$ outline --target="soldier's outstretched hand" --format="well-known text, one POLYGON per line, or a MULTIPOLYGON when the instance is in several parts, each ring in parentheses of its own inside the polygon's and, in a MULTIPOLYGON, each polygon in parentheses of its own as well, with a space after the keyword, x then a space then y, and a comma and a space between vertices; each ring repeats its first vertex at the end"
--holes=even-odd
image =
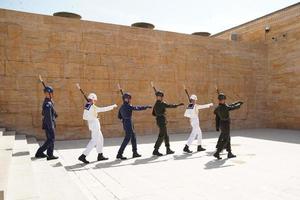
POLYGON ((147 108, 152 108, 152 105, 148 105, 147 108))

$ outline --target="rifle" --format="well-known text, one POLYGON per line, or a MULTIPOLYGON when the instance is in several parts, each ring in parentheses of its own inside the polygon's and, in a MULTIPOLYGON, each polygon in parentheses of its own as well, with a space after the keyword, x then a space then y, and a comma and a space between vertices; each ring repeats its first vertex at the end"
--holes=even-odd
POLYGON ((215 88, 218 95, 220 94, 220 91, 217 85, 215 85, 215 88))
MULTIPOLYGON (((218 95, 221 93, 217 85, 217 83, 215 86, 217 94, 218 95)), ((237 94, 234 96, 237 97, 239 99, 241 99, 239 95, 237 94)), ((228 95, 225 96, 230 97, 228 95)))
POLYGON ((44 87, 45 89, 46 87, 46 86, 43 80, 41 75, 39 75, 39 79, 42 84, 44 87))
POLYGON ((81 89, 79 83, 76 83, 77 88, 78 88, 84 97, 87 102, 89 101, 83 90, 81 89))
POLYGON ((151 81, 151 85, 154 90, 155 94, 157 91, 157 90, 154 85, 153 81, 151 81))
POLYGON ((117 85, 120 92, 123 97, 123 95, 124 93, 122 87, 121 89, 119 82, 117 85))
POLYGON ((191 103, 190 94, 189 96, 188 90, 187 90, 185 85, 183 85, 184 89, 188 99, 189 103, 191 103))
MULTIPOLYGON (((41 75, 39 73, 39 79, 42 84, 45 90, 46 86, 46 85, 43 80, 41 75)), ((48 92, 50 100, 52 101, 52 99, 50 93, 48 92)))

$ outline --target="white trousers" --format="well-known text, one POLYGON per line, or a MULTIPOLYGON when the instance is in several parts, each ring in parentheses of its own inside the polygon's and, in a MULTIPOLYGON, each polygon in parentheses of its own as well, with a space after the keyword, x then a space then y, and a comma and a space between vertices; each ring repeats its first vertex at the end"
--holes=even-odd
POLYGON ((202 132, 200 127, 199 120, 198 118, 191 118, 190 121, 192 128, 192 132, 191 132, 187 142, 187 145, 190 146, 197 136, 197 141, 198 145, 201 145, 202 143, 202 132))
POLYGON ((103 152, 103 136, 101 131, 100 126, 99 120, 94 120, 92 121, 88 121, 89 130, 91 131, 91 139, 88 144, 84 152, 82 153, 86 156, 87 156, 95 146, 98 154, 103 152))

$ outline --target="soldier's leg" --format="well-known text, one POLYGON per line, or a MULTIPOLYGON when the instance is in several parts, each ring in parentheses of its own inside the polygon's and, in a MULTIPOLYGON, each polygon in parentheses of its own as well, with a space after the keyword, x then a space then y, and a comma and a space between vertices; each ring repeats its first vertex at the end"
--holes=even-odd
POLYGON ((164 137, 164 141, 166 148, 169 148, 170 146, 169 137, 167 131, 167 127, 165 126, 163 127, 164 137))
POLYGON ((225 137, 226 136, 225 132, 221 131, 221 134, 220 134, 216 147, 218 151, 219 149, 220 153, 223 149, 225 137))
POLYGON ((217 149, 219 145, 220 145, 222 137, 222 132, 221 132, 218 139, 216 146, 217 149))
POLYGON ((137 151, 137 147, 136 136, 134 132, 132 132, 131 139, 132 148, 133 154, 133 158, 141 157, 141 156, 137 151))
POLYGON ((174 154, 175 152, 170 149, 170 145, 169 138, 167 131, 167 127, 165 126, 163 130, 164 134, 164 140, 166 148, 166 154, 174 154))
POLYGON ((38 149, 36 153, 36 157, 40 157, 40 156, 44 155, 44 153, 42 153, 48 149, 50 144, 51 144, 51 138, 49 133, 49 129, 45 129, 46 137, 46 139, 42 146, 38 149))
POLYGON ((163 126, 159 126, 159 134, 157 140, 155 144, 154 149, 158 150, 159 149, 161 145, 164 140, 165 136, 165 126, 161 125, 163 126))
POLYGON ((228 124, 227 128, 226 126, 228 134, 226 140, 226 149, 228 153, 227 157, 229 158, 233 158, 237 156, 232 153, 231 144, 230 128, 230 124, 228 124))
POLYGON ((137 152, 137 147, 136 136, 134 132, 132 130, 131 139, 132 150, 134 153, 137 152))
POLYGON ((97 159, 97 161, 108 160, 108 158, 104 157, 103 152, 103 146, 104 140, 103 135, 100 129, 99 128, 98 137, 96 143, 96 149, 98 154, 97 159))
POLYGON ((96 149, 98 154, 103 153, 103 146, 104 140, 103 135, 101 131, 102 130, 99 130, 98 135, 97 141, 96 144, 96 149))
POLYGON ((84 156, 90 155, 89 154, 94 147, 96 146, 97 136, 97 130, 93 129, 92 131, 91 129, 91 138, 87 146, 86 147, 86 148, 83 153, 84 156))
POLYGON ((196 130, 197 130, 197 144, 198 144, 197 149, 198 153, 200 151, 205 151, 206 149, 202 147, 202 131, 199 125, 196 130))
POLYGON ((118 156, 121 156, 123 153, 125 149, 131 138, 131 132, 126 129, 125 132, 125 136, 121 145, 118 152, 118 156))
POLYGON ((229 134, 227 131, 226 126, 227 128, 227 123, 222 123, 220 124, 221 132, 221 133, 219 137, 218 142, 216 148, 217 146, 217 151, 215 152, 214 157, 216 157, 218 159, 222 159, 219 154, 220 154, 220 153, 224 148, 227 143, 227 139, 229 134))
POLYGON ((48 157, 52 157, 53 155, 54 148, 55 136, 55 130, 53 129, 49 129, 47 132, 49 143, 47 150, 47 153, 48 157))
POLYGON ((191 132, 187 142, 187 146, 190 146, 196 137, 197 133, 195 127, 192 126, 192 132, 191 132))

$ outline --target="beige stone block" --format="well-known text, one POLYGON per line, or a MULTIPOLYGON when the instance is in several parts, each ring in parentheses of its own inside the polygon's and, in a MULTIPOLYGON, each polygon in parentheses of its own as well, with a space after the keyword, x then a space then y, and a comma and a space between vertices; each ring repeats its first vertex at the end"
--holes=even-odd
POLYGON ((87 53, 84 58, 84 63, 87 65, 94 65, 98 66, 96 65, 101 65, 101 58, 99 54, 89 53, 87 53))
POLYGON ((84 69, 84 77, 92 80, 96 79, 107 80, 110 78, 108 70, 108 68, 107 66, 103 66, 97 65, 99 66, 85 66, 84 69))
POLYGON ((30 61, 31 58, 30 51, 27 51, 25 47, 8 47, 10 48, 6 48, 6 55, 8 60, 11 61, 26 61, 26 62, 30 61))
POLYGON ((6 61, 4 60, 0 60, 0 76, 4 76, 6 72, 6 61))

